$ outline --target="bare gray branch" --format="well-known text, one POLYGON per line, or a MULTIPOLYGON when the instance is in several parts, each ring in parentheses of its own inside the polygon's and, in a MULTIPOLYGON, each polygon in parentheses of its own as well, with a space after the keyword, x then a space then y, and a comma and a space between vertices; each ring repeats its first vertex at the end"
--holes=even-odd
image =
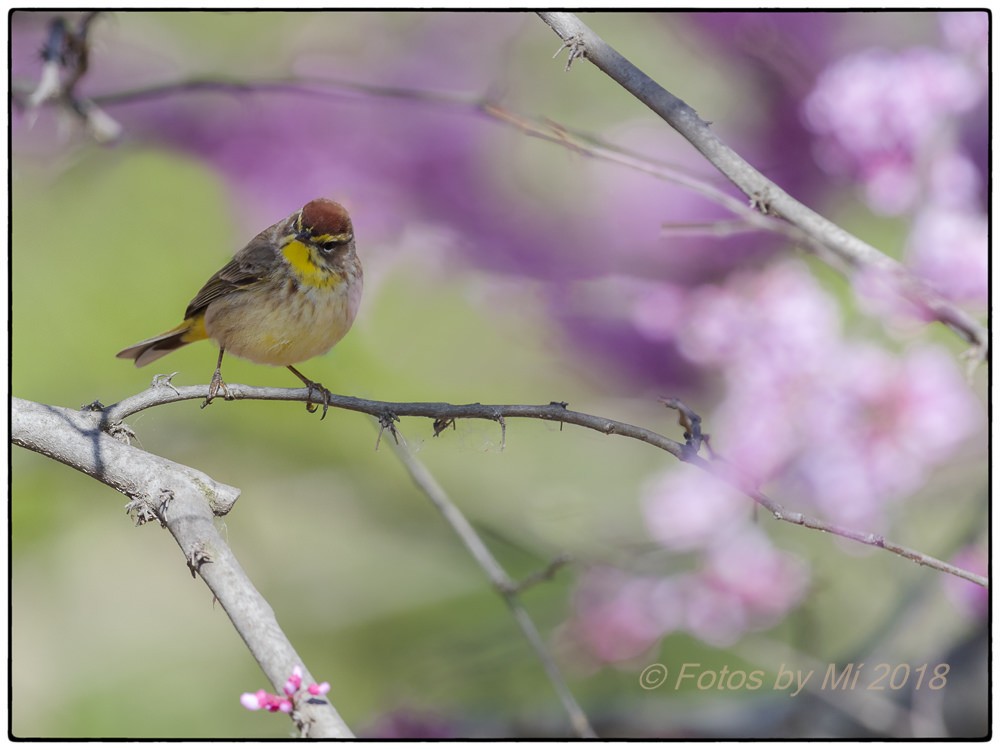
MULTIPOLYGON (((238 489, 220 483, 201 472, 135 448, 111 436, 103 413, 93 409, 78 411, 11 398, 11 442, 73 467, 118 490, 143 506, 142 517, 155 517, 172 533, 193 573, 201 576, 272 684, 280 691, 295 665, 305 666, 280 627, 271 607, 255 588, 215 526, 213 516, 226 514, 240 494, 238 489)), ((344 738, 353 736, 332 705, 326 702, 302 704, 294 717, 303 736, 344 738)), ((304 680, 315 681, 304 669, 304 680)), ((170 388, 156 387, 159 391, 170 393, 170 388)))

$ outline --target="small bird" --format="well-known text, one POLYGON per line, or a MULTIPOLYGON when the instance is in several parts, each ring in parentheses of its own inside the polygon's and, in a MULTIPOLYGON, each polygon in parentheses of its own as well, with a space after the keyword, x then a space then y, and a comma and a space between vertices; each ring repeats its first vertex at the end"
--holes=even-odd
POLYGON ((210 278, 188 305, 181 325, 122 350, 116 357, 133 360, 139 368, 189 343, 211 338, 221 349, 203 409, 220 393, 229 399, 230 395, 220 373, 225 352, 262 364, 286 367, 309 388, 308 411, 316 412, 312 391, 322 394, 323 418, 328 410, 330 393, 322 385, 307 378, 292 365, 328 352, 351 328, 359 307, 363 288, 363 270, 356 253, 352 223, 346 208, 332 200, 321 198, 310 201, 300 210, 261 232, 210 278))

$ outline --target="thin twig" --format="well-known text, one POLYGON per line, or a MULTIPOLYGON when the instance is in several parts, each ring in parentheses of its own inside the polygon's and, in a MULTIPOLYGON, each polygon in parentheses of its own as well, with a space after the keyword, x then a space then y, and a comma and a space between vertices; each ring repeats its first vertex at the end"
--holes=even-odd
POLYGON ((989 355, 989 340, 986 328, 968 314, 948 301, 896 261, 799 202, 767 178, 721 140, 688 104, 655 82, 597 35, 574 14, 563 12, 539 12, 541 19, 551 27, 573 54, 572 59, 583 57, 609 76, 668 123, 751 200, 762 213, 776 215, 804 232, 812 244, 821 246, 838 255, 849 267, 878 272, 895 282, 894 286, 906 297, 964 338, 973 347, 967 354, 972 361, 985 361, 989 355))
POLYGON ((422 462, 418 460, 403 440, 392 444, 393 450, 417 486, 428 498, 448 523, 506 603, 519 627, 534 651, 570 719, 575 735, 584 738, 593 738, 597 737, 586 716, 570 690, 532 619, 522 605, 517 595, 519 587, 509 576, 465 517, 422 462))
MULTIPOLYGON (((863 544, 887 550, 902 557, 988 588, 989 584, 986 578, 910 548, 896 544, 879 535, 854 530, 788 510, 739 476, 734 467, 720 460, 706 460, 691 450, 691 446, 671 439, 651 430, 615 420, 567 409, 566 402, 555 401, 542 405, 485 405, 480 403, 457 405, 439 402, 385 402, 340 395, 330 393, 329 407, 365 413, 379 418, 416 416, 430 418, 439 424, 458 419, 481 419, 497 421, 498 417, 535 419, 575 425, 610 435, 619 435, 644 442, 717 476, 769 511, 778 520, 833 534, 863 544)), ((101 414, 103 430, 116 429, 123 419, 145 409, 178 401, 207 398, 208 386, 165 386, 155 383, 144 391, 105 408, 101 414)), ((228 384, 231 400, 272 400, 306 402, 310 396, 308 389, 288 389, 228 384)))
POLYGON ((571 563, 572 559, 568 554, 560 554, 551 560, 543 569, 533 572, 521 580, 515 587, 513 593, 519 594, 543 582, 551 580, 559 570, 571 563))

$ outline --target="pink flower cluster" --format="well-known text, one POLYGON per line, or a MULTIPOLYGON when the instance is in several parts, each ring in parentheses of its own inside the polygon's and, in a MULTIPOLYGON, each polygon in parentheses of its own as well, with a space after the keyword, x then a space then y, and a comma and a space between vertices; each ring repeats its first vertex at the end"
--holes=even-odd
POLYGON ((919 199, 925 172, 935 178, 943 193, 956 191, 968 194, 979 187, 975 183, 976 172, 962 155, 944 146, 951 119, 972 109, 985 93, 979 76, 958 58, 950 53, 929 48, 915 48, 898 53, 877 49, 864 51, 837 61, 821 74, 804 107, 805 122, 819 138, 816 157, 828 171, 855 177, 863 183, 870 207, 885 214, 900 214, 912 208, 919 199))
POLYGON ((879 213, 914 217, 906 258, 914 271, 945 295, 957 301, 985 305, 987 297, 987 220, 981 198, 985 171, 971 157, 962 144, 963 117, 981 111, 989 86, 982 63, 987 50, 989 16, 984 12, 942 13, 941 27, 946 49, 920 47, 894 52, 874 48, 844 58, 830 65, 820 76, 802 108, 805 121, 816 137, 816 158, 829 173, 842 175, 861 182, 869 208, 879 213))
MULTIPOLYGON (((780 263, 761 272, 732 275, 725 283, 693 289, 685 307, 690 324, 679 331, 679 349, 689 360, 720 374, 723 390, 716 410, 706 421, 717 449, 758 484, 780 482, 777 487, 834 522, 878 528, 885 504, 916 490, 931 469, 947 461, 962 443, 983 426, 983 412, 949 353, 935 346, 918 344, 896 355, 871 343, 851 340, 842 335, 837 307, 800 262, 780 263)), ((648 518, 655 517, 660 507, 674 520, 677 500, 668 496, 680 494, 656 484, 646 493, 648 518)), ((724 503, 701 502, 700 514, 724 503)), ((716 495, 724 490, 703 488, 697 495, 716 495)), ((703 523, 717 530, 718 518, 703 523)), ((660 540, 677 547, 670 536, 660 540)))
MULTIPOLYGON (((919 489, 932 469, 946 462, 986 424, 982 407, 971 393, 950 353, 931 345, 913 346, 899 354, 843 336, 838 307, 801 261, 787 261, 756 272, 733 274, 725 282, 686 289, 646 283, 632 286, 634 325, 656 340, 668 329, 683 357, 718 377, 717 409, 703 417, 715 451, 788 507, 864 531, 882 529, 887 507, 919 489)), ((800 602, 808 587, 808 572, 800 559, 778 549, 752 520, 752 501, 705 472, 684 464, 648 478, 640 494, 649 533, 659 544, 687 560, 685 571, 666 576, 639 576, 612 569, 591 570, 578 587, 570 632, 598 659, 612 662, 636 657, 669 632, 684 631, 714 645, 731 644, 746 632, 775 625, 800 602)))
MULTIPOLYGON (((259 690, 255 693, 245 693, 240 696, 240 703, 247 709, 253 711, 264 709, 270 712, 279 712, 290 713, 297 699, 302 683, 303 675, 301 667, 295 666, 290 676, 283 687, 284 697, 269 693, 264 690, 259 690)), ((325 682, 319 684, 313 683, 307 686, 306 693, 311 696, 325 695, 330 689, 329 683, 325 682)))
MULTIPOLYGON (((762 530, 748 523, 749 513, 745 511, 736 515, 743 520, 715 537, 704 549, 697 568, 667 576, 641 576, 606 566, 588 571, 582 578, 573 597, 574 616, 566 628, 568 637, 601 662, 620 662, 638 657, 671 632, 686 632, 716 647, 731 645, 747 631, 765 629, 778 623, 805 595, 809 574, 802 560, 775 548, 762 530)), ((699 498, 688 498, 693 506, 699 498)))

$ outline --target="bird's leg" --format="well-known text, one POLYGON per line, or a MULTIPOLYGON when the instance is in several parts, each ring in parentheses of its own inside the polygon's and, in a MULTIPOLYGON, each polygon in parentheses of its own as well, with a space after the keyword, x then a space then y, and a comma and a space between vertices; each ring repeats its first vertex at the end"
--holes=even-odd
POLYGON ((322 396, 322 400, 323 410, 321 420, 325 418, 330 402, 331 393, 320 383, 310 380, 302 374, 290 364, 287 368, 302 381, 309 391, 308 399, 306 405, 307 411, 314 414, 318 407, 313 401, 313 390, 318 391, 322 396))
POLYGON ((232 399, 229 391, 221 376, 221 366, 224 354, 224 348, 220 347, 220 352, 216 368, 210 382, 208 396, 201 406, 203 408, 210 404, 217 395, 221 392, 226 400, 232 399))

